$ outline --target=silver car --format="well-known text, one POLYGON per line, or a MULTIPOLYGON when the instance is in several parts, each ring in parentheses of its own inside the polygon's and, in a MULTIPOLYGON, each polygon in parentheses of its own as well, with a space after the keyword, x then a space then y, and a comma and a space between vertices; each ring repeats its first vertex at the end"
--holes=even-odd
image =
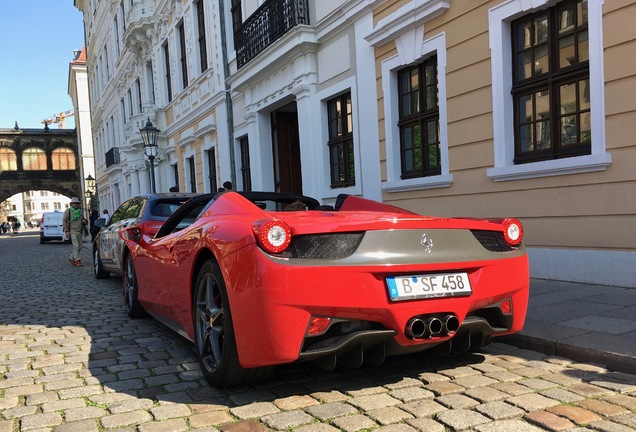
POLYGON ((144 235, 151 237, 157 232, 167 218, 179 207, 189 199, 198 194, 186 193, 163 193, 161 194, 145 194, 132 197, 120 205, 112 215, 108 224, 104 224, 105 220, 101 219, 96 220, 95 225, 101 228, 93 243, 93 264, 95 277, 99 279, 109 277, 110 273, 121 275, 123 271, 123 265, 125 258, 125 244, 119 234, 122 229, 133 226, 141 226, 144 235))

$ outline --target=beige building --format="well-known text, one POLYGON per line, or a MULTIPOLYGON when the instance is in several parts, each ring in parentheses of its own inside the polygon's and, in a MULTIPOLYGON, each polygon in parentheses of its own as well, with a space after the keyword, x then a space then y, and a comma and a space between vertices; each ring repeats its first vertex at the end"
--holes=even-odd
POLYGON ((488 217, 510 215, 520 218, 525 226, 525 242, 530 251, 532 276, 636 287, 636 179, 634 168, 636 153, 636 107, 630 95, 636 87, 636 61, 631 53, 636 47, 636 33, 626 30, 636 17, 636 6, 633 2, 592 0, 544 1, 546 0, 379 2, 374 11, 374 30, 366 39, 375 47, 383 194, 384 200, 426 213, 488 217), (421 156, 413 156, 412 140, 440 147, 437 155, 421 143, 421 156), (437 95, 437 103, 425 104, 429 90, 437 95))
POLYGON ((75 5, 84 12, 88 54, 87 59, 99 194, 114 207, 130 195, 149 191, 149 165, 138 130, 148 119, 161 130, 156 165, 157 190, 212 192, 226 180, 232 180, 237 190, 264 190, 303 193, 332 204, 340 193, 361 195, 432 215, 483 217, 516 216, 524 223, 533 276, 537 277, 636 287, 636 234, 633 162, 636 157, 634 102, 627 96, 634 85, 636 34, 628 30, 636 17, 634 2, 594 0, 266 0, 154 0, 114 1, 75 0, 75 5))

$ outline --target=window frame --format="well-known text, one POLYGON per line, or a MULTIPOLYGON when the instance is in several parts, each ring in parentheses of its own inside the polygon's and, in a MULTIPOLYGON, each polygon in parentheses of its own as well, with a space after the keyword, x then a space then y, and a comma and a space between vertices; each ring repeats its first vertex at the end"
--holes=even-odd
POLYGON ((415 190, 448 187, 453 183, 453 177, 450 173, 449 164, 447 111, 446 68, 447 61, 446 50, 446 34, 442 32, 425 40, 423 27, 418 27, 400 37, 400 43, 396 43, 398 50, 398 54, 382 61, 382 87, 384 95, 386 171, 386 181, 382 181, 382 190, 388 193, 415 190), (440 174, 406 179, 401 178, 400 131, 398 126, 399 112, 398 71, 407 66, 432 56, 437 56, 438 109, 439 113, 439 144, 440 174), (415 46, 407 45, 406 41, 418 41, 415 46), (401 51, 407 47, 412 49, 401 51))
POLYGON ((190 189, 190 193, 196 193, 196 165, 195 156, 193 155, 186 158, 188 169, 188 182, 190 189))
POLYGON ((165 72, 164 77, 165 77, 166 87, 167 103, 172 102, 173 96, 171 79, 170 60, 170 55, 168 42, 167 39, 162 46, 163 50, 163 55, 165 72))
POLYGON ((217 147, 213 146, 208 149, 204 150, 206 156, 208 172, 207 173, 209 188, 212 193, 218 190, 217 174, 216 157, 216 148, 217 147))
POLYGON ((185 90, 188 86, 188 78, 187 55, 186 45, 185 24, 183 20, 177 25, 178 43, 179 50, 180 72, 181 76, 182 90, 185 90))
MULTIPOLYGON (((573 6, 576 14, 576 5, 582 0, 564 0, 553 7, 520 17, 511 23, 512 31, 512 61, 513 81, 512 92, 514 105, 515 149, 514 163, 518 164, 591 154, 591 143, 580 142, 580 116, 589 113, 589 109, 581 109, 580 86, 585 80, 589 89, 589 60, 581 61, 571 66, 563 67, 559 66, 560 39, 564 37, 558 34, 558 25, 559 13, 568 6, 573 6), (577 117, 577 143, 565 145, 561 142, 561 122, 564 117, 577 117), (573 112, 561 113, 562 102, 561 97, 561 89, 567 85, 574 85, 576 106, 573 112), (536 24, 538 19, 544 17, 547 22, 546 42, 536 44, 536 24), (538 115, 538 99, 547 97, 548 103, 548 119, 540 119, 538 115), (543 130, 548 129, 549 147, 539 148, 538 133, 535 129, 540 126, 543 130), (526 25, 529 30, 531 42, 529 47, 520 48, 519 34, 526 25), (535 55, 544 45, 547 50, 547 72, 537 68, 544 62, 536 59, 535 55), (521 77, 519 61, 522 56, 524 61, 531 57, 529 77, 521 77), (533 133, 529 134, 528 151, 522 149, 522 129, 527 129, 533 133), (524 110, 526 121, 521 122, 522 102, 524 97, 531 106, 530 117, 528 121, 528 110, 524 110)), ((587 29, 587 23, 583 28, 574 24, 574 31, 567 31, 566 37, 571 34, 576 36, 587 29)), ((575 52, 578 58, 578 45, 574 44, 575 52)))
MULTIPOLYGON (((437 58, 435 54, 397 71, 398 97, 401 102, 405 97, 411 99, 414 95, 417 99, 417 108, 408 113, 404 113, 404 104, 399 102, 398 111, 398 127, 400 131, 400 179, 408 179, 435 176, 441 174, 439 143, 439 111, 438 88, 438 71, 437 58), (407 130, 414 129, 417 125, 420 130, 420 141, 419 148, 411 147, 413 154, 412 159, 415 164, 415 153, 419 150, 422 160, 422 168, 408 169, 406 165, 407 153, 405 134, 407 130), (415 91, 411 87, 404 89, 402 76, 408 73, 410 77, 415 70, 418 78, 418 87, 415 91), (434 143, 431 144, 428 138, 428 125, 432 121, 436 126, 434 143), (432 107, 427 106, 427 90, 431 88, 435 89, 435 101, 432 107), (434 145, 436 150, 435 155, 437 163, 432 165, 429 158, 429 148, 434 145), (434 77, 432 83, 427 82, 427 69, 434 66, 434 77)), ((414 144, 414 140, 412 136, 410 142, 414 144)))
POLYGON ((354 143, 353 106, 352 92, 349 88, 348 91, 342 93, 326 101, 327 113, 327 120, 328 142, 327 140, 330 180, 330 186, 332 189, 355 186, 356 182, 355 149, 354 143), (335 108, 338 103, 345 108, 340 110, 339 116, 335 108), (344 174, 344 178, 341 180, 337 178, 339 170, 344 174), (335 151, 337 160, 334 162, 334 153, 335 151), (351 124, 350 131, 348 127, 349 119, 351 124), (338 124, 341 128, 341 132, 338 131, 338 124), (336 165, 340 168, 337 170, 334 169, 336 165), (346 111, 349 105, 350 110, 346 111))
POLYGON ((199 51, 200 73, 202 74, 209 68, 207 54, 206 30, 205 11, 204 4, 204 0, 197 0, 196 3, 196 18, 198 34, 197 33, 199 51))
POLYGON ((606 151, 605 131, 604 78, 604 69, 602 12, 603 0, 588 0, 589 69, 591 114, 591 154, 566 158, 519 164, 514 164, 514 107, 512 93, 512 34, 511 22, 518 18, 542 9, 555 2, 548 0, 537 0, 532 3, 533 9, 524 0, 509 0, 489 10, 489 39, 491 51, 491 70, 492 78, 494 167, 487 169, 487 176, 494 181, 505 181, 607 170, 612 161, 611 154, 606 151))
POLYGON ((251 167, 249 145, 249 140, 247 135, 239 138, 239 144, 241 160, 241 164, 240 171, 241 169, 242 187, 243 191, 252 191, 251 172, 251 167))

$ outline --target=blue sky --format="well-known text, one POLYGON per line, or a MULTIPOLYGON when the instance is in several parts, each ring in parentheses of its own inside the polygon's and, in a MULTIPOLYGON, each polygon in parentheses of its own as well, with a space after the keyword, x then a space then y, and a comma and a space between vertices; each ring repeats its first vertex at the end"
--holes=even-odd
MULTIPOLYGON (((73 0, 1 0, 2 10, 2 25, 0 25, 0 128, 12 128, 16 120, 21 128, 41 128, 45 126, 40 121, 57 113, 73 109, 72 102, 68 94, 68 78, 69 64, 73 59, 73 50, 80 50, 84 44, 83 18, 81 12, 73 6, 73 0)), ((74 128, 74 118, 70 117, 66 122, 65 128, 74 128)), ((57 124, 50 127, 57 128, 57 124)))

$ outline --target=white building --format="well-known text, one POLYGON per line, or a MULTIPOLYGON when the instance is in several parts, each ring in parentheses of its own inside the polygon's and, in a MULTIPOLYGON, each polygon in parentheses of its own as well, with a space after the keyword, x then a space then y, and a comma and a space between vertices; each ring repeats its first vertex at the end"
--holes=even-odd
POLYGON ((97 206, 97 202, 90 203, 91 197, 95 197, 95 190, 91 190, 91 183, 90 179, 96 179, 95 166, 89 93, 89 87, 86 63, 86 50, 84 46, 81 50, 75 52, 74 60, 69 63, 68 94, 72 101, 78 142, 79 158, 78 162, 79 168, 80 179, 84 179, 81 190, 84 195, 84 208, 89 209, 97 206))
POLYGON ((75 0, 75 6, 84 13, 87 39, 87 63, 99 194, 112 208, 131 195, 150 190, 150 170, 138 129, 149 120, 161 130, 156 161, 157 191, 164 192, 173 186, 188 192, 211 192, 229 178, 238 190, 301 192, 330 205, 340 193, 356 194, 392 203, 423 214, 478 217, 518 216, 527 228, 524 241, 530 252, 532 274, 539 277, 627 286, 636 285, 636 211, 633 168, 636 150, 631 129, 636 115, 628 95, 636 80, 636 67, 622 55, 636 43, 635 35, 624 31, 636 17, 636 4, 598 0, 487 0, 482 2, 430 0, 75 0))

